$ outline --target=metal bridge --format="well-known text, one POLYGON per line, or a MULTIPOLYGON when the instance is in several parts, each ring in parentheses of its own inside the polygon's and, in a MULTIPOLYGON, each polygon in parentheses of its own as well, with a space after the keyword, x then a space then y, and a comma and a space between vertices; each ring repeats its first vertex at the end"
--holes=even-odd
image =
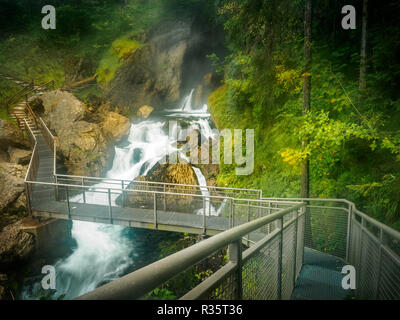
POLYGON ((141 299, 154 289, 161 287, 168 281, 222 249, 228 248, 228 262, 200 284, 186 293, 182 299, 347 299, 350 293, 342 288, 342 266, 346 264, 354 265, 356 272, 356 288, 353 292, 358 299, 400 299, 400 233, 373 219, 357 209, 353 203, 342 199, 301 199, 265 198, 260 190, 228 188, 108 179, 58 174, 56 168, 57 149, 54 137, 42 119, 36 116, 26 97, 26 102, 17 104, 13 111, 18 123, 26 132, 33 146, 33 152, 25 181, 28 209, 32 216, 97 222, 160 230, 165 230, 207 235, 211 237, 196 244, 83 295, 78 299, 141 299))

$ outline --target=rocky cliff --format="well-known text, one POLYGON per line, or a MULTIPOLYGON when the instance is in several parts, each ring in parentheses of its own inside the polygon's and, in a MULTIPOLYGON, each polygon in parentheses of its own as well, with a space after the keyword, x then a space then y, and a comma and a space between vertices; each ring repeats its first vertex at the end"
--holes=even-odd
POLYGON ((130 127, 130 123, 129 119, 115 112, 103 108, 96 114, 89 111, 86 105, 69 92, 58 90, 44 93, 40 98, 44 111, 45 120, 52 131, 55 133, 57 142, 57 149, 69 173, 74 175, 91 176, 101 176, 109 167, 113 158, 114 145, 128 135, 130 127))

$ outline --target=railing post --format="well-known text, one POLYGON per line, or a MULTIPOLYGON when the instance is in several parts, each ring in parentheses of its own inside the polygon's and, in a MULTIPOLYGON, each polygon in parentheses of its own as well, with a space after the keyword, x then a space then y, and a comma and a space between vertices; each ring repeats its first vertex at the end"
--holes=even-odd
POLYGON ((243 296, 242 281, 242 246, 241 239, 240 239, 235 242, 229 245, 228 250, 229 261, 235 264, 236 265, 235 280, 233 284, 233 288, 234 294, 233 296, 235 300, 242 300, 243 296))
POLYGON ((108 189, 108 196, 109 212, 109 216, 110 224, 113 224, 112 210, 111 201, 111 191, 112 190, 108 189))
POLYGON ((293 267, 294 265, 293 276, 293 290, 296 284, 297 272, 297 247, 298 229, 298 216, 299 218, 298 210, 295 210, 295 223, 294 242, 294 260, 293 267))
POLYGON ((278 282, 277 295, 277 299, 280 300, 282 299, 282 271, 283 251, 283 218, 281 218, 277 220, 277 222, 279 230, 279 247, 278 266, 278 278, 277 276, 278 282))
POLYGON ((163 188, 164 195, 163 196, 164 207, 164 211, 165 213, 167 209, 166 204, 166 186, 164 183, 163 188))
MULTIPOLYGON (((272 214, 271 213, 271 203, 272 202, 268 201, 268 215, 272 214)), ((271 233, 272 229, 271 231, 272 223, 269 223, 268 226, 268 233, 271 233)))
POLYGON ((207 234, 206 233, 206 202, 204 196, 203 198, 203 235, 207 234))
POLYGON ((364 229, 366 226, 366 221, 364 217, 360 216, 361 220, 361 224, 359 241, 357 250, 359 250, 358 265, 357 263, 356 270, 356 281, 357 287, 356 294, 356 298, 359 299, 363 297, 363 287, 359 287, 361 286, 358 284, 362 284, 363 268, 364 263, 363 262, 365 258, 365 254, 363 254, 363 250, 362 246, 364 233, 365 233, 364 229))
POLYGON ((58 183, 58 179, 57 175, 53 178, 55 178, 55 182, 56 186, 55 189, 56 191, 55 190, 56 194, 56 201, 59 201, 59 190, 58 183))
POLYGON ((156 193, 152 194, 154 195, 154 228, 156 229, 158 228, 157 217, 157 202, 156 193))
POLYGON ((384 232, 382 228, 380 228, 380 234, 379 241, 380 243, 379 247, 379 251, 378 258, 379 256, 378 263, 377 278, 375 290, 375 295, 374 299, 377 300, 379 299, 379 293, 381 277, 382 263, 382 246, 384 246, 384 232))
POLYGON ((71 213, 70 208, 69 195, 68 186, 66 186, 66 198, 68 213, 68 219, 71 220, 71 213))
POLYGON ((232 228, 235 227, 235 204, 233 198, 232 201, 232 228))
POLYGON ((346 248, 346 261, 349 262, 350 248, 351 236, 350 236, 352 229, 351 230, 352 218, 352 206, 353 205, 349 204, 348 213, 348 220, 347 231, 346 248))
POLYGON ((211 215, 211 198, 208 198, 208 209, 209 215, 211 218, 212 213, 211 215))
POLYGON ((124 188, 125 190, 124 185, 124 180, 121 180, 122 197, 122 207, 125 207, 126 198, 126 194, 124 188))
MULTIPOLYGON (((247 222, 251 221, 250 220, 250 200, 248 200, 248 207, 247 218, 247 222)), ((249 237, 250 239, 250 234, 248 234, 247 237, 247 245, 248 247, 250 246, 249 239, 250 241, 249 237)))
POLYGON ((233 208, 233 200, 231 197, 230 201, 230 205, 228 217, 228 225, 229 229, 232 228, 232 224, 233 208))
POLYGON ((84 179, 82 176, 82 180, 81 182, 83 189, 82 187, 83 191, 83 203, 86 204, 86 195, 84 185, 84 179))
POLYGON ((33 216, 32 212, 30 196, 29 187, 27 183, 25 183, 25 191, 26 195, 27 205, 28 214, 32 216, 33 216))

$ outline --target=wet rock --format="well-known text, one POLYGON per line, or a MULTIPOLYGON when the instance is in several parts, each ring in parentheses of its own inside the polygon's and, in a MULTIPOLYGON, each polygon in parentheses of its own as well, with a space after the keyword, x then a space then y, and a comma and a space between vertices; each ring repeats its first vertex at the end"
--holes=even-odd
POLYGON ((26 168, 20 165, 8 163, 0 163, 0 212, 6 208, 20 196, 24 191, 24 179, 26 172, 26 168))
MULTIPOLYGON (((149 184, 144 182, 163 182, 173 184, 183 184, 195 186, 198 185, 197 179, 194 171, 190 164, 184 163, 178 163, 176 164, 158 164, 153 167, 146 176, 140 176, 130 183, 127 189, 136 190, 132 192, 127 192, 125 197, 121 196, 116 200, 116 204, 134 207, 152 209, 154 205, 154 198, 153 194, 139 191, 137 190, 152 191, 156 190, 160 191, 164 190, 162 186, 155 184, 149 184)), ((168 185, 164 191, 174 193, 180 193, 184 192, 189 195, 165 195, 165 202, 168 210, 180 212, 191 212, 201 203, 201 199, 191 196, 192 195, 200 192, 198 188, 194 187, 184 187, 177 185, 168 185)), ((164 203, 164 195, 159 195, 157 200, 159 208, 163 209, 164 203)))
POLYGON ((147 119, 151 114, 154 110, 154 108, 150 106, 146 105, 145 105, 141 107, 140 107, 137 113, 137 116, 143 119, 147 119))
POLYGON ((9 152, 10 160, 8 160, 12 163, 14 163, 22 165, 28 165, 30 161, 32 153, 33 152, 29 150, 25 150, 17 148, 11 148, 11 150, 9 152))
POLYGON ((116 142, 120 141, 129 134, 131 124, 130 123, 129 119, 115 112, 108 112, 104 118, 104 121, 102 125, 102 128, 106 138, 110 139, 116 142))
POLYGON ((57 131, 58 128, 63 128, 71 126, 73 123, 84 119, 88 112, 86 105, 78 99, 72 94, 66 91, 58 90, 46 92, 41 97, 45 113, 47 117, 48 123, 51 128, 57 131))
POLYGON ((24 226, 22 220, 15 223, 4 228, 0 234, 0 267, 5 267, 9 266, 26 259, 33 253, 35 249, 35 245, 34 236, 20 229, 24 226))
POLYGON ((27 202, 25 192, 23 192, 11 205, 11 207, 17 210, 19 210, 26 209, 27 205, 27 202))
POLYGON ((82 121, 77 121, 72 126, 65 128, 66 127, 56 129, 59 142, 58 147, 65 159, 64 163, 68 169, 68 172, 75 175, 82 175, 99 176, 106 170, 112 160, 112 155, 109 149, 107 142, 99 125, 82 121))
POLYGON ((30 147, 29 143, 24 137, 23 133, 17 126, 10 122, 2 119, 0 119, 0 147, 4 152, 8 152, 9 147, 30 147))
POLYGON ((130 125, 129 119, 115 112, 109 112, 109 105, 105 105, 98 109, 95 114, 90 114, 86 105, 74 96, 68 92, 58 90, 46 93, 41 97, 45 114, 45 121, 55 133, 59 155, 67 168, 69 174, 89 176, 101 176, 108 170, 112 162, 114 155, 114 145, 129 133, 130 125))

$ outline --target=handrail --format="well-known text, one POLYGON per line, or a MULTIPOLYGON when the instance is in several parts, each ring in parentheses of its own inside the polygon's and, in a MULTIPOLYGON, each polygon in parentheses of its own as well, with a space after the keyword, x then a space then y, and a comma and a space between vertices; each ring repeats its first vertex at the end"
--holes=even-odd
POLYGON ((220 233, 208 239, 202 241, 190 247, 180 251, 154 263, 129 274, 118 279, 77 298, 77 300, 98 300, 121 299, 139 299, 147 293, 163 284, 166 281, 200 262, 217 251, 235 242, 240 241, 242 237, 272 222, 284 217, 287 214, 302 208, 305 204, 301 203, 294 206, 264 217, 259 218, 255 220, 220 233))
POLYGON ((170 183, 160 182, 154 181, 140 181, 124 179, 106 178, 96 177, 82 176, 70 175, 60 174, 56 174, 57 177, 65 178, 78 179, 87 179, 103 181, 114 181, 119 182, 123 181, 125 182, 127 181, 137 183, 149 183, 157 185, 168 185, 175 186, 196 187, 200 187, 212 189, 234 190, 247 191, 261 192, 261 190, 260 189, 256 189, 234 188, 225 187, 211 186, 203 186, 186 184, 170 183))
MULTIPOLYGON (((91 186, 79 185, 48 182, 35 181, 29 180, 25 180, 25 183, 37 185, 42 185, 62 187, 73 189, 73 188, 82 189, 96 189, 108 191, 108 190, 113 191, 137 192, 141 193, 166 195, 183 196, 187 196, 200 198, 223 199, 238 201, 248 201, 267 204, 271 202, 265 201, 258 199, 244 199, 236 198, 225 196, 218 196, 198 194, 193 194, 173 192, 163 191, 148 190, 138 189, 123 189, 107 187, 97 186, 91 186)), ((279 202, 285 204, 296 204, 299 202, 279 202)), ((256 207, 261 208, 267 209, 269 207, 256 207)))

